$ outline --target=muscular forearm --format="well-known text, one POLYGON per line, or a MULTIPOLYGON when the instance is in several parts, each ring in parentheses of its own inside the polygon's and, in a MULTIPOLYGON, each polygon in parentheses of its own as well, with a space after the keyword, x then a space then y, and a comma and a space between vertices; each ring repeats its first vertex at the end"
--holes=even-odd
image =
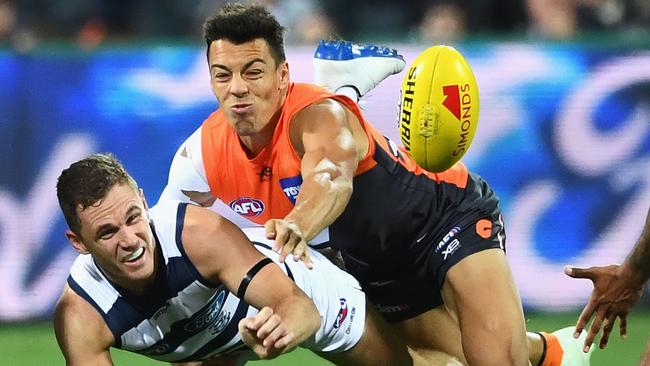
POLYGON ((647 281, 650 277, 650 209, 646 218, 645 225, 640 238, 633 250, 623 265, 623 268, 630 270, 635 274, 635 279, 641 285, 647 281))
POLYGON ((318 173, 304 182, 301 188, 301 191, 297 198, 295 207, 284 219, 296 223, 303 233, 306 240, 308 241, 312 239, 325 228, 334 222, 342 213, 345 209, 348 203, 352 193, 352 185, 350 181, 342 176, 336 177, 329 173, 318 173))

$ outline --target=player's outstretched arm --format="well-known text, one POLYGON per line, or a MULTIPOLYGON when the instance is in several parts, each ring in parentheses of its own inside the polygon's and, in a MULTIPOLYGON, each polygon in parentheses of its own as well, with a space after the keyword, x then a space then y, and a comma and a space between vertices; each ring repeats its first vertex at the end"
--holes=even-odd
POLYGON ((367 137, 360 138, 363 142, 359 147, 352 130, 352 123, 360 123, 356 121, 350 121, 351 115, 341 104, 332 100, 326 100, 303 109, 293 120, 290 129, 291 139, 294 149, 301 158, 301 172, 303 182, 294 207, 290 213, 282 220, 270 220, 265 224, 267 238, 276 240, 273 249, 281 252, 281 261, 291 252, 298 261, 299 258, 309 262, 307 242, 332 223, 341 215, 348 203, 352 193, 353 177, 362 156, 367 149, 367 137))
POLYGON ((244 320, 240 327, 244 340, 260 358, 272 358, 282 353, 292 350, 316 332, 320 325, 320 316, 314 304, 277 265, 257 251, 242 231, 233 224, 212 211, 193 206, 188 206, 182 235, 185 251, 203 277, 211 281, 224 284, 228 289, 258 309, 263 309, 259 316, 244 320))
POLYGON ((602 327, 603 332, 599 344, 600 348, 605 348, 616 319, 620 318, 620 336, 625 337, 627 329, 627 315, 639 299, 642 293, 644 284, 650 276, 650 211, 649 211, 643 231, 638 242, 629 256, 622 265, 614 265, 585 268, 565 267, 565 273, 571 277, 589 279, 593 282, 594 288, 587 304, 583 310, 576 324, 576 337, 587 325, 593 317, 593 320, 584 344, 586 352, 602 327))
POLYGON ((100 315, 92 306, 66 285, 56 307, 54 315, 54 328, 57 341, 68 366, 95 365, 101 366, 113 365, 109 350, 114 341, 112 334, 100 315))

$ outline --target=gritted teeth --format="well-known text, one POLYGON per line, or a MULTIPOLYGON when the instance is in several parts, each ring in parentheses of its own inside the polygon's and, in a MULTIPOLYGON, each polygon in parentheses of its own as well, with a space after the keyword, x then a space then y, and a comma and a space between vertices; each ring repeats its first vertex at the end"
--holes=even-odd
POLYGON ((144 248, 142 247, 141 247, 129 255, 124 258, 124 262, 128 262, 133 261, 139 258, 144 252, 144 248))

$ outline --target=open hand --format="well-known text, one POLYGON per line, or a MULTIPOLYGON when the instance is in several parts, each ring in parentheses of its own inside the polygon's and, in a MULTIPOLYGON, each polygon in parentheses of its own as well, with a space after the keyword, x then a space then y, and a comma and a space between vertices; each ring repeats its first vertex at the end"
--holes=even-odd
POLYGON ((574 337, 578 337, 593 316, 593 321, 586 337, 583 350, 587 352, 602 327, 603 332, 599 345, 601 349, 606 347, 611 332, 614 326, 616 318, 620 318, 620 336, 624 338, 627 332, 627 316, 634 305, 639 299, 643 290, 643 286, 637 284, 633 277, 625 271, 618 265, 611 265, 602 267, 578 268, 565 266, 564 273, 573 278, 584 278, 592 281, 594 288, 587 304, 580 315, 576 325, 574 337))

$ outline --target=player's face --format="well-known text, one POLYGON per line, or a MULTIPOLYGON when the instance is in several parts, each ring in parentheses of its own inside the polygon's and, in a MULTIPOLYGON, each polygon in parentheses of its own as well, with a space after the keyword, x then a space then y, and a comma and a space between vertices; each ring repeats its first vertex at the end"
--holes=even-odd
POLYGON ((279 116, 279 111, 284 101, 288 84, 288 67, 286 61, 278 66, 272 56, 271 50, 267 42, 263 39, 256 39, 245 43, 237 45, 225 40, 217 40, 212 42, 209 51, 209 61, 212 90, 228 120, 240 136, 254 136, 259 133, 271 122, 275 122, 279 116))
POLYGON ((155 242, 148 217, 146 204, 141 192, 127 184, 113 186, 104 198, 94 205, 88 207, 82 211, 78 210, 81 226, 79 242, 73 244, 79 251, 90 253, 97 264, 110 279, 125 288, 134 291, 139 291, 154 279, 155 271, 155 242))

